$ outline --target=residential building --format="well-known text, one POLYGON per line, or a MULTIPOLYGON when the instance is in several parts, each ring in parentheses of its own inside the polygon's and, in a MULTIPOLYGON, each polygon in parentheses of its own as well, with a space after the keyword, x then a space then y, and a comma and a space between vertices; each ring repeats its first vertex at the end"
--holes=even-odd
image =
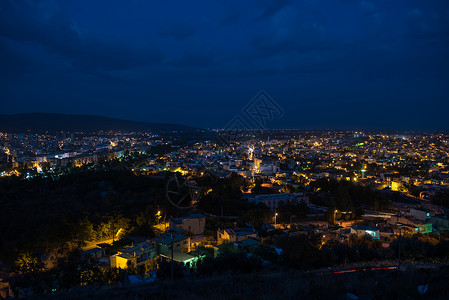
POLYGON ((116 254, 110 257, 111 267, 126 269, 130 266, 135 267, 141 265, 148 264, 150 259, 156 258, 158 254, 157 249, 155 243, 151 241, 148 241, 129 248, 124 249, 120 251, 116 254))
POLYGON ((248 238, 257 238, 257 232, 252 228, 236 228, 232 229, 228 229, 220 230, 220 228, 217 232, 217 237, 218 243, 229 242, 236 242, 241 241, 248 238))
POLYGON ((248 202, 257 204, 262 203, 264 204, 273 211, 278 208, 282 204, 298 204, 302 201, 309 205, 309 197, 302 193, 280 193, 278 194, 269 194, 265 195, 265 194, 260 195, 250 194, 244 194, 242 198, 247 198, 248 202))
POLYGON ((169 225, 171 230, 172 229, 181 228, 183 232, 187 233, 188 232, 189 232, 195 236, 196 235, 203 235, 206 221, 206 217, 203 215, 199 213, 196 214, 191 214, 184 217, 178 218, 170 221, 169 225))
POLYGON ((351 234, 355 234, 359 237, 364 237, 362 236, 368 235, 372 237, 374 239, 378 239, 380 238, 380 234, 378 229, 377 227, 360 225, 358 225, 350 227, 350 232, 351 234))

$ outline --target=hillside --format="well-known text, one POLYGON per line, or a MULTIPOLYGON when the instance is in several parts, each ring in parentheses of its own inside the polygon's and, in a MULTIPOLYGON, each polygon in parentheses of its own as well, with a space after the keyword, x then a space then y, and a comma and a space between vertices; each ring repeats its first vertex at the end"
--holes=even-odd
POLYGON ((399 272, 382 271, 376 272, 357 272, 338 275, 320 276, 308 273, 296 271, 285 272, 281 271, 269 271, 246 274, 217 274, 206 277, 187 277, 171 283, 167 280, 139 286, 106 287, 100 288, 87 286, 76 288, 69 292, 60 292, 50 297, 37 297, 33 299, 193 299, 197 300, 202 299, 419 299, 424 297, 428 299, 446 299, 448 274, 446 268, 422 269, 411 267, 405 271, 399 272), (429 284, 424 296, 419 293, 417 286, 429 284))
POLYGON ((180 131, 194 131, 199 129, 191 127, 176 124, 143 122, 126 120, 100 116, 88 115, 55 114, 53 113, 28 113, 24 114, 0 115, 0 131, 13 132, 25 132, 29 130, 35 132, 41 132, 45 131, 54 132, 60 131, 75 132, 93 132, 102 130, 107 131, 112 130, 116 131, 141 132, 146 131, 157 132, 180 131))

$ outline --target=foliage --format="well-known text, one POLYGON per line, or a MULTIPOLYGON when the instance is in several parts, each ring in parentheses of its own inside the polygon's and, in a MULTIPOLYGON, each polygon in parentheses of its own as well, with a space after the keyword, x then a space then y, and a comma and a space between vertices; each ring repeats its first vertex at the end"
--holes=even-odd
POLYGON ((273 214, 269 208, 265 205, 263 203, 259 203, 252 208, 247 211, 242 217, 242 221, 246 222, 250 222, 253 224, 257 224, 263 222, 272 222, 273 214))
POLYGON ((431 197, 431 202, 434 204, 443 206, 447 208, 449 208, 449 190, 444 190, 446 191, 441 191, 437 192, 434 196, 431 197))
MULTIPOLYGON (((287 213, 289 215, 295 215, 297 219, 302 220, 306 219, 307 215, 308 214, 310 210, 306 202, 302 201, 301 202, 297 204, 291 203, 286 204, 282 203, 277 210, 280 216, 280 218, 278 218, 280 222, 283 221, 282 216, 282 215, 287 213)), ((284 220, 284 222, 288 222, 291 220, 284 220)))
POLYGON ((370 188, 347 181, 338 181, 333 179, 323 178, 318 179, 318 180, 311 182, 310 186, 316 190, 320 190, 324 192, 329 192, 333 197, 333 201, 327 200, 326 203, 319 203, 317 204, 325 205, 333 209, 337 208, 338 210, 347 211, 353 211, 362 205, 374 209, 387 208, 389 204, 388 200, 378 191, 371 190, 370 188))
POLYGON ((18 256, 15 262, 15 266, 18 271, 23 273, 34 272, 40 271, 43 267, 43 263, 36 257, 30 253, 28 252, 23 252, 18 255, 18 256))
POLYGON ((212 190, 201 198, 198 204, 198 208, 204 211, 218 215, 224 214, 225 215, 243 215, 247 210, 252 208, 254 206, 241 199, 241 192, 240 188, 245 184, 243 177, 233 172, 229 177, 220 179, 213 181, 210 180, 203 183, 209 184, 202 187, 206 190, 212 190))
POLYGON ((2 206, 0 213, 0 227, 2 231, 0 238, 0 259, 13 262, 20 251, 37 251, 39 255, 52 250, 56 250, 68 242, 81 242, 91 240, 111 239, 121 228, 127 232, 133 228, 139 235, 150 237, 154 236, 151 227, 154 222, 156 207, 168 215, 175 210, 168 202, 165 195, 164 181, 146 176, 137 176, 128 171, 111 170, 106 172, 102 171, 85 171, 56 177, 38 178, 27 180, 21 180, 17 178, 0 178, 0 199, 2 206))
POLYGON ((320 261, 318 245, 320 244, 318 235, 313 234, 309 236, 305 234, 299 234, 295 236, 283 236, 279 238, 275 241, 276 246, 283 249, 283 256, 284 264, 294 268, 304 269, 308 269, 312 267, 320 266, 320 261))
POLYGON ((206 257, 200 261, 197 265, 197 273, 200 275, 210 275, 216 273, 221 273, 229 271, 235 273, 248 273, 262 268, 262 261, 258 257, 254 256, 248 256, 247 254, 240 252, 225 252, 216 258, 206 257))
MULTIPOLYGON (((159 268, 157 271, 157 277, 160 279, 167 279, 171 278, 171 262, 165 261, 159 263, 159 268)), ((179 279, 184 277, 183 268, 181 264, 175 262, 174 264, 173 262, 173 275, 174 279, 179 279)))

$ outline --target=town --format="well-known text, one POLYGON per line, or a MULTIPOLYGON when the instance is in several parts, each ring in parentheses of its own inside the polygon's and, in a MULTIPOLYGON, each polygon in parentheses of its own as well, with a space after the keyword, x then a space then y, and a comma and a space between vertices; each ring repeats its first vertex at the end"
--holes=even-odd
POLYGON ((356 131, 250 130, 234 132, 216 130, 196 133, 196 140, 181 134, 121 132, 0 133, 0 188, 2 192, 0 218, 2 232, 0 264, 0 288, 2 297, 57 294, 75 287, 92 287, 137 286, 229 271, 247 273, 256 270, 278 270, 288 268, 311 271, 315 274, 335 274, 369 268, 386 271, 405 269, 414 264, 430 265, 447 263, 449 250, 449 135, 441 133, 407 132, 403 133, 356 131))

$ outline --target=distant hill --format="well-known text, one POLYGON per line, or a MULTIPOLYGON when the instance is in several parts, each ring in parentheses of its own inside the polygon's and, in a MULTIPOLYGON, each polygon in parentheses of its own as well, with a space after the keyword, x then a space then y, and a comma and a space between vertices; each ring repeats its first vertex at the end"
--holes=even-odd
POLYGON ((100 116, 88 115, 55 114, 53 113, 28 113, 24 114, 0 115, 0 131, 13 132, 25 132, 29 130, 35 132, 41 132, 45 131, 54 132, 62 131, 71 132, 93 132, 102 130, 105 131, 114 130, 118 131, 139 132, 149 131, 154 132, 185 131, 195 131, 199 128, 190 127, 176 124, 143 122, 126 120, 100 116))

